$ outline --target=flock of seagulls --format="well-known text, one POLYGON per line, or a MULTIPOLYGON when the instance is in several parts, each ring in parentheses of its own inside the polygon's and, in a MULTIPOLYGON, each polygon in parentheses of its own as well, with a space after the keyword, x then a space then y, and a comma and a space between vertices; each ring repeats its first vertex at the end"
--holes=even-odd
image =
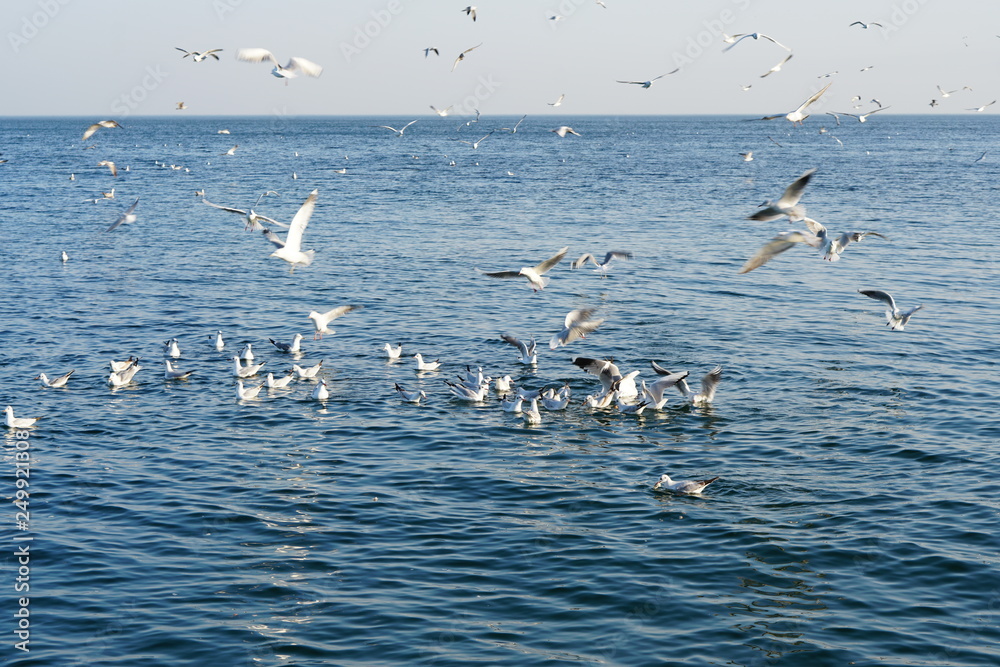
MULTIPOLYGON (((664 409, 674 390, 685 403, 701 409, 712 405, 722 377, 721 364, 708 371, 694 389, 688 383, 689 371, 674 372, 650 360, 656 378, 647 383, 636 369, 624 372, 615 360, 576 356, 571 363, 600 383, 581 403, 589 409, 611 409, 631 416, 664 409)), ((747 217, 758 222, 787 221, 805 228, 782 231, 765 243, 737 272, 749 273, 800 244, 816 249, 823 260, 836 263, 849 245, 870 237, 889 241, 887 236, 871 230, 830 233, 824 225, 808 216, 801 200, 817 169, 810 169, 794 180, 776 201, 767 200, 747 217)), ((443 381, 451 400, 478 403, 494 401, 506 412, 521 415, 529 426, 544 423, 543 411, 568 410, 572 397, 569 386, 533 388, 516 387, 510 373, 491 378, 480 368, 465 367, 465 372, 443 381)), ((213 204, 200 192, 204 205, 241 216, 246 231, 259 232, 275 248, 269 256, 288 262, 290 274, 298 266, 311 266, 317 253, 312 249, 303 249, 303 238, 316 207, 318 190, 313 190, 287 225, 255 211, 264 197, 279 195, 267 190, 247 209, 213 204), (275 230, 285 230, 283 239, 275 230)), ((295 364, 283 374, 267 373, 266 381, 254 382, 269 362, 255 360, 251 342, 236 354, 229 356, 237 401, 259 401, 262 390, 288 389, 296 381, 313 381, 310 400, 327 401, 331 397, 327 380, 321 376, 324 361, 306 367, 295 364)), ((250 63, 270 62, 273 76, 286 81, 302 76, 320 77, 324 67, 304 58, 292 55, 283 66, 271 51, 261 48, 238 48, 235 59, 250 63)), ((567 313, 549 341, 550 352, 572 344, 597 331, 607 321, 593 308, 579 308, 567 313)), ((477 271, 490 279, 524 279, 533 292, 542 291, 552 283, 550 275, 570 251, 568 245, 533 265, 498 271, 477 271)), ((862 289, 859 294, 885 304, 886 327, 901 332, 922 305, 901 309, 890 294, 882 290, 862 289)), ((634 260, 633 252, 612 249, 601 257, 586 251, 570 264, 571 270, 593 265, 602 279, 606 279, 614 261, 634 260)), ((756 32, 723 36, 726 52, 749 40, 770 43, 787 52, 761 79, 776 73, 793 58, 792 50, 770 35, 756 32)), ((195 372, 181 368, 179 341, 175 338, 164 342, 164 382, 187 381, 195 372)), ((329 325, 362 305, 342 305, 323 312, 311 311, 307 316, 313 325, 315 341, 336 332, 329 325)), ((112 363, 106 382, 113 390, 133 383, 142 367, 138 356, 112 363)), ((499 339, 516 350, 515 363, 532 367, 539 365, 539 349, 534 336, 526 341, 504 332, 499 339)), ((680 494, 698 494, 719 478, 675 481, 663 473, 652 488, 680 494)), ((828 83, 790 111, 753 120, 787 119, 795 127, 809 118, 809 110, 832 86, 828 83)), ((273 353, 301 358, 303 335, 296 332, 289 343, 269 338, 273 353)), ((426 359, 419 352, 411 355, 415 372, 421 376, 442 372, 450 363, 426 359)), ((429 399, 424 389, 409 389, 396 381, 392 389, 402 402, 419 405, 429 399)), ((68 389, 75 370, 51 378, 44 372, 35 377, 46 389, 68 389)), ((39 418, 15 418, 13 406, 6 406, 6 426, 15 429, 34 428, 39 418)), ((175 47, 194 63, 219 59, 223 49, 192 51, 175 47)), ((101 129, 125 129, 117 121, 108 119, 87 126, 81 140, 88 141, 101 129)), ((137 198, 105 231, 136 221, 137 198)), ((646 80, 616 80, 620 83, 648 89, 656 82, 681 70, 677 68, 646 80)), ((401 363, 404 345, 385 343, 383 349, 388 363, 401 363)), ((475 149, 497 131, 516 133, 526 115, 511 128, 496 128, 475 141, 459 140, 475 149)), ((879 108, 862 113, 839 113, 865 123, 873 114, 891 108, 874 99, 879 108)), ((222 355, 227 347, 221 330, 209 336, 213 348, 222 355)), ((419 120, 413 120, 398 128, 386 125, 372 126, 391 131, 398 139, 419 120)), ((549 130, 561 138, 582 135, 565 125, 549 130)), ((461 51, 453 62, 452 71, 483 43, 461 51)), ((119 174, 114 161, 102 160, 97 166, 107 167, 114 178, 119 174)), ((470 5, 460 11, 476 22, 477 8, 470 5)), ((944 100, 963 89, 945 90, 938 86, 939 97, 944 100)), ((429 108, 442 118, 448 116, 453 107, 429 108)), ((880 23, 856 21, 850 24, 866 30, 880 23)), ((423 48, 424 58, 441 53, 437 47, 423 48)), ((561 107, 567 95, 562 94, 547 106, 561 107)), ((113 189, 95 201, 115 199, 113 189)), ((996 101, 967 110, 982 112, 996 101)), ((745 162, 753 160, 752 150, 741 154, 745 162)), ((238 143, 222 155, 235 156, 238 143)), ((478 109, 475 119, 464 123, 467 127, 479 121, 478 109)))

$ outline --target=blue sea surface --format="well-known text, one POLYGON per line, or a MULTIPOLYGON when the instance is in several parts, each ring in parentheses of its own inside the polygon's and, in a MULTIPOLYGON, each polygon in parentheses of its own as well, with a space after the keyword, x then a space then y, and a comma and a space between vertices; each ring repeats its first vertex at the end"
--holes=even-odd
MULTIPOLYGON (((740 665, 996 665, 1000 660, 999 528, 1000 274, 992 228, 1000 195, 1000 120, 991 116, 883 116, 862 124, 815 116, 802 127, 727 117, 529 117, 511 134, 518 117, 422 118, 399 137, 377 125, 401 126, 412 118, 129 118, 80 142, 92 118, 0 118, 0 232, 3 262, 2 404, 42 420, 30 430, 30 523, 18 528, 12 502, 5 511, 3 657, 10 665, 740 665), (699 380, 718 363, 725 369, 713 405, 694 408, 674 392, 665 409, 636 416, 582 406, 601 384, 571 362, 577 356, 605 358, 651 382, 650 360, 699 380), (832 232, 877 230, 831 263, 801 244, 746 275, 738 268, 775 234, 802 224, 746 219, 810 167, 817 170, 801 201, 832 232), (458 401, 445 386, 468 366, 532 389, 570 384, 573 402, 534 425, 499 408, 495 392, 481 404, 458 401), (319 200, 303 239, 316 261, 293 272, 241 218, 200 201, 246 209, 266 190, 255 211, 287 224, 314 188, 319 200), (247 342, 275 376, 322 361, 331 399, 312 401, 313 379, 238 402, 230 357, 247 342), (30 653, 16 649, 16 548, 30 536, 30 653), (533 265, 570 246, 544 291, 481 274, 533 265), (585 338, 553 351, 546 344, 577 308, 593 308, 606 323, 585 338), (902 332, 885 327, 884 306, 857 290, 885 289, 905 308, 924 304, 902 332), (652 491, 662 472, 678 479, 721 478, 698 497, 652 491), (331 323, 336 332, 314 341, 308 313, 348 304, 363 306, 331 323), (108 387, 108 361, 140 356, 143 368, 126 388, 108 387), (580 254, 631 251, 607 273, 569 267, 580 254), (163 379, 163 342, 177 337, 188 381, 163 379), (537 367, 520 365, 503 334, 540 341, 537 367), (305 334, 301 358, 279 353, 267 339, 286 341, 305 334), (34 376, 72 371, 67 388, 43 388, 34 376), (428 393, 419 406, 400 401, 393 383, 428 393), (104 232, 137 197, 136 222, 104 232), (440 372, 415 373, 417 353, 443 362, 440 372), (383 344, 403 344, 401 361, 387 363, 383 344), (563 123, 580 133, 562 139, 549 131, 563 123), (220 353, 211 343, 218 329, 227 343, 220 353)), ((17 431, 6 429, 2 494, 14 501, 17 431)))

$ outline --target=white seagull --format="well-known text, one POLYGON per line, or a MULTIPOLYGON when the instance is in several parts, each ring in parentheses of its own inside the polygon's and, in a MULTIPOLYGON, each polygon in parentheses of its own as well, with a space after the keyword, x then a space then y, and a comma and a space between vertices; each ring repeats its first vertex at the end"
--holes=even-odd
POLYGON ((718 365, 702 377, 700 391, 691 390, 686 381, 687 373, 673 373, 651 361, 652 368, 659 374, 665 376, 664 379, 676 377, 674 385, 685 399, 694 405, 701 406, 710 404, 713 400, 718 385, 721 380, 722 366, 718 365))
POLYGON ((33 427, 40 418, 16 418, 14 415, 14 411, 12 406, 8 405, 5 409, 5 423, 8 428, 20 429, 33 427))
POLYGON ((372 127, 388 129, 394 132, 397 137, 402 137, 406 129, 413 124, 418 122, 419 118, 415 120, 411 121, 405 125, 400 129, 385 125, 373 126, 372 127))
POLYGON ((585 338, 587 334, 595 330, 606 320, 602 319, 591 319, 591 315, 595 312, 595 309, 576 309, 566 315, 563 329, 552 338, 549 344, 551 350, 567 344, 579 338, 585 338))
POLYGON ((221 330, 214 334, 209 337, 214 339, 213 345, 217 351, 223 351, 225 344, 223 339, 221 330))
POLYGON ((687 495, 694 494, 700 494, 709 484, 721 478, 717 477, 704 480, 685 480, 673 481, 668 474, 662 474, 658 480, 653 486, 653 490, 658 490, 664 488, 674 493, 687 495))
POLYGON ((313 77, 319 77, 324 69, 320 65, 300 57, 292 57, 284 67, 280 65, 274 55, 268 50, 261 48, 245 48, 237 50, 236 59, 245 61, 257 63, 269 60, 275 65, 271 72, 273 76, 286 79, 295 78, 301 74, 313 77))
POLYGON ((887 320, 887 325, 893 330, 897 330, 902 331, 914 313, 923 308, 923 305, 918 305, 908 310, 904 311, 898 308, 892 296, 886 292, 878 290, 859 290, 859 293, 871 298, 884 302, 889 307, 885 312, 887 320))
POLYGON ((723 41, 729 45, 722 50, 725 52, 733 48, 744 39, 749 38, 756 40, 763 38, 774 43, 785 50, 791 52, 790 48, 782 44, 775 39, 762 33, 753 32, 744 34, 740 33, 733 35, 723 35, 723 41))
POLYGON ((163 352, 164 356, 168 356, 174 358, 179 358, 181 355, 177 338, 173 338, 164 342, 163 352))
POLYGON ((288 386, 294 378, 296 374, 294 370, 282 378, 274 379, 273 373, 269 372, 266 377, 266 386, 269 388, 284 388, 288 386))
POLYGON ((291 343, 283 343, 270 338, 268 340, 281 352, 286 353, 297 354, 301 352, 301 342, 303 338, 302 334, 296 333, 293 337, 291 343))
POLYGON ((866 113, 862 114, 855 114, 844 112, 839 112, 845 115, 857 118, 858 121, 862 123, 866 122, 867 118, 873 114, 890 108, 892 108, 888 106, 884 106, 886 107, 881 107, 866 113))
POLYGON ((571 134, 575 136, 582 136, 581 134, 575 131, 572 127, 566 126, 561 126, 557 128, 549 131, 554 132, 561 138, 565 138, 567 134, 571 134))
POLYGON ((246 367, 242 366, 241 361, 239 356, 233 356, 232 359, 234 363, 233 376, 240 378, 247 378, 257 374, 262 367, 266 362, 254 365, 249 363, 246 367))
POLYGON ((531 403, 529 408, 523 410, 523 416, 527 424, 537 424, 541 423, 541 416, 538 407, 538 396, 531 398, 531 403))
POLYGON ((437 360, 430 362, 425 362, 421 354, 417 353, 412 356, 416 361, 416 371, 428 371, 439 370, 441 363, 437 360))
POLYGON ((283 246, 272 252, 270 256, 282 259, 290 263, 290 274, 297 264, 307 266, 311 264, 315 254, 314 250, 301 251, 301 242, 304 231, 313 213, 318 195, 318 190, 313 190, 295 215, 289 226, 283 246))
POLYGON ((103 160, 96 164, 100 167, 103 166, 107 166, 113 177, 117 177, 117 168, 114 162, 109 160, 103 160))
MULTIPOLYGON (((251 206, 246 210, 223 206, 212 203, 203 198, 201 202, 215 208, 243 216, 245 220, 245 230, 250 231, 258 231, 266 228, 260 223, 263 221, 284 228, 288 225, 276 221, 269 217, 257 214, 251 206)), ((269 195, 278 195, 277 192, 269 190, 259 195, 253 207, 257 206, 262 198, 269 195)))
POLYGON ((237 383, 237 400, 249 400, 256 399, 264 384, 263 382, 255 386, 244 387, 243 380, 238 378, 237 383))
POLYGON ((557 107, 561 105, 565 98, 565 94, 561 94, 557 100, 555 102, 551 103, 547 103, 547 105, 555 107, 557 107))
POLYGON ((606 277, 612 261, 615 259, 632 259, 634 255, 630 252, 624 251, 609 251, 599 263, 592 253, 585 253, 578 259, 571 264, 571 268, 575 269, 584 267, 588 261, 599 267, 594 270, 600 272, 602 278, 606 277))
POLYGON ((465 13, 472 18, 475 22, 477 17, 476 14, 477 7, 469 5, 461 11, 465 13))
POLYGON ((329 393, 325 379, 321 379, 311 394, 312 399, 320 401, 326 401, 329 397, 329 393))
POLYGON ((383 349, 385 350, 387 357, 390 362, 396 361, 400 358, 402 351, 402 347, 400 342, 394 349, 389 343, 385 343, 383 349))
POLYGON ((469 48, 459 54, 455 60, 452 67, 451 71, 453 72, 459 63, 466 58, 466 54, 483 45, 481 44, 469 48))
MULTIPOLYGON (((449 106, 444 109, 438 109, 431 104, 430 107, 437 115, 441 117, 445 117, 449 115, 449 113, 453 106, 449 106)), ((384 125, 379 127, 385 127, 384 125)))
POLYGON ((989 103, 978 107, 965 109, 971 111, 982 112, 988 107, 996 103, 997 100, 994 100, 989 103))
POLYGON ((423 390, 411 391, 406 390, 397 383, 394 383, 394 389, 403 401, 418 404, 422 399, 426 398, 426 394, 423 390))
POLYGON ((758 211, 748 217, 748 219, 759 221, 774 221, 786 216, 792 221, 802 220, 805 216, 806 208, 799 205, 805 189, 817 169, 813 168, 803 173, 788 186, 778 201, 767 200, 760 206, 758 211))
POLYGON ((785 114, 781 114, 766 116, 756 120, 771 120, 784 117, 792 123, 801 125, 805 119, 810 116, 806 112, 807 108, 817 101, 828 89, 832 85, 832 81, 819 91, 811 96, 797 108, 785 114))
POLYGON ((532 365, 537 364, 536 343, 533 337, 528 345, 515 337, 507 334, 502 334, 501 339, 517 348, 519 352, 518 362, 527 365, 532 365))
POLYGON ((798 243, 802 243, 818 249, 823 246, 824 240, 810 232, 795 230, 790 230, 776 235, 773 239, 759 249, 755 255, 748 259, 738 272, 738 274, 746 273, 765 264, 775 256, 792 248, 798 243))
POLYGON ((165 367, 164 378, 168 380, 188 379, 195 371, 181 371, 174 368, 170 359, 165 359, 165 367))
POLYGON ((49 379, 45 373, 40 373, 35 379, 39 379, 44 387, 57 388, 65 387, 70 377, 76 371, 72 370, 61 376, 51 379, 49 379))
POLYGON ((361 308, 363 306, 355 305, 343 305, 322 313, 313 310, 308 314, 308 318, 313 322, 315 330, 314 340, 321 339, 323 334, 332 334, 336 332, 328 327, 330 322, 348 313, 361 308))
POLYGON ((790 52, 784 59, 771 68, 766 72, 759 77, 764 78, 768 76, 781 70, 782 66, 788 62, 794 55, 790 52))
POLYGON ((117 122, 113 120, 101 120, 89 126, 85 131, 82 137, 82 141, 86 141, 101 128, 122 128, 122 126, 117 122))
POLYGON ((315 378, 321 370, 324 362, 324 360, 322 360, 313 366, 304 368, 296 364, 293 364, 293 372, 301 379, 315 378))
POLYGON ((472 142, 465 140, 458 140, 462 143, 470 144, 474 150, 478 148, 481 142, 488 138, 495 132, 490 130, 490 132, 474 142, 472 142))
POLYGON ((217 54, 217 53, 223 51, 223 49, 213 49, 202 52, 192 51, 188 51, 185 49, 178 47, 174 48, 184 53, 183 59, 191 55, 193 62, 200 62, 210 57, 216 60, 221 60, 217 54))
POLYGON ((494 278, 507 279, 517 278, 524 276, 529 282, 534 292, 544 289, 550 282, 549 278, 543 275, 550 270, 560 262, 568 251, 568 246, 560 249, 555 255, 532 267, 523 267, 517 271, 481 272, 486 276, 494 278))
POLYGON ((839 261, 840 256, 851 242, 860 242, 869 235, 889 241, 888 237, 880 233, 872 231, 856 232, 844 232, 838 237, 831 236, 824 225, 807 216, 804 221, 812 234, 816 235, 821 241, 819 250, 825 260, 833 262, 839 261))
POLYGON ((620 80, 615 80, 619 83, 639 85, 644 89, 650 88, 653 82, 665 76, 673 74, 679 71, 680 67, 674 70, 660 75, 648 80, 642 81, 620 80))
POLYGON ((133 214, 139 201, 138 196, 131 206, 113 223, 106 229, 103 231, 108 232, 112 231, 123 224, 135 222, 137 219, 137 215, 133 214))
POLYGON ((253 361, 255 357, 252 351, 252 343, 246 343, 242 349, 238 353, 238 355, 242 361, 246 361, 249 362, 253 361))

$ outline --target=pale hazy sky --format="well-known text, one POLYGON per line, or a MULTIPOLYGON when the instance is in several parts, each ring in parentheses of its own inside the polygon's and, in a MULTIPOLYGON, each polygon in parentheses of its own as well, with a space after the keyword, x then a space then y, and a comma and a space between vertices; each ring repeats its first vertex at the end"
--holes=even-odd
POLYGON ((6 0, 3 5, 0 115, 73 115, 120 119, 129 115, 352 114, 417 116, 452 105, 457 115, 477 107, 485 114, 767 114, 790 111, 821 86, 833 81, 823 109, 851 111, 850 98, 878 99, 895 113, 962 113, 1000 97, 1000 4, 994 0, 841 0, 832 3, 801 0, 604 0, 605 9, 592 0, 478 0, 476 23, 462 11, 468 0, 162 0, 158 1, 6 0), (264 47, 285 63, 290 56, 302 56, 325 67, 321 78, 295 78, 287 85, 270 75, 270 65, 239 62, 233 56, 241 47, 264 47), (777 74, 759 77, 787 54, 771 41, 746 39, 724 54, 723 34, 763 32, 791 48, 794 56, 777 74), (175 46, 191 50, 223 49, 221 61, 184 59, 175 46), (616 79, 646 80, 679 67, 680 72, 656 81, 650 89, 616 83, 616 79), (451 66, 459 52, 481 43, 452 73, 451 66), (972 87, 941 100, 937 84, 948 90, 972 87), (884 28, 849 26, 855 20, 883 23, 884 28), (423 48, 436 46, 442 55, 424 58, 423 48), (181 100, 190 108, 182 113, 173 110, 181 100), (565 93, 561 107, 546 105, 565 93))

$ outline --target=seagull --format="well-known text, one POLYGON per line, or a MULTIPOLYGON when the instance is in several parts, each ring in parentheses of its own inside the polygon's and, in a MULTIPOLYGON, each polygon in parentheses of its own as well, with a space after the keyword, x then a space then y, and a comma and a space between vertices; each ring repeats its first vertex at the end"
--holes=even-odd
POLYGON ((501 406, 505 412, 514 413, 521 413, 523 405, 524 397, 518 394, 511 398, 505 395, 500 398, 501 406))
POLYGON ((576 357, 572 359, 572 363, 590 374, 598 377, 605 391, 611 391, 615 383, 622 379, 623 377, 619 369, 611 359, 598 359, 583 357, 576 357))
POLYGON ((419 121, 419 119, 409 122, 400 129, 385 125, 375 126, 371 126, 374 127, 388 129, 394 132, 397 137, 402 137, 405 130, 411 125, 419 121))
POLYGON ((553 411, 559 411, 564 410, 568 406, 571 394, 568 384, 565 384, 557 393, 550 388, 541 394, 540 398, 542 405, 546 410, 553 411))
POLYGON ((662 487, 677 494, 689 495, 694 494, 700 494, 709 484, 721 478, 717 477, 705 480, 687 480, 673 481, 668 474, 663 474, 653 486, 653 490, 657 490, 662 487))
POLYGON ((445 380, 445 381, 453 395, 460 399, 475 402, 482 402, 485 398, 486 394, 488 390, 488 386, 481 386, 477 389, 470 388, 462 384, 458 384, 445 380))
POLYGON ((422 399, 426 398, 426 394, 423 390, 411 391, 406 390, 397 383, 394 383, 394 389, 403 401, 418 404, 422 399))
POLYGON ((610 267, 611 263, 614 259, 632 259, 634 255, 630 252, 622 251, 608 251, 600 263, 591 253, 585 253, 578 259, 570 265, 572 269, 581 268, 589 261, 599 268, 595 270, 600 272, 602 278, 605 278, 610 267))
POLYGON ((467 15, 471 17, 473 21, 476 21, 476 14, 477 6, 468 6, 461 11, 466 13, 467 15))
POLYGON ((264 384, 263 381, 261 384, 254 386, 244 387, 243 380, 238 378, 237 383, 237 400, 249 400, 256 399, 264 384))
POLYGON ((177 338, 172 338, 172 339, 165 341, 163 350, 164 356, 169 356, 173 358, 179 358, 181 354, 178 344, 177 338))
POLYGON ((996 103, 997 100, 994 100, 989 103, 975 108, 971 108, 965 109, 971 111, 982 112, 988 107, 996 103))
POLYGON ((222 335, 222 331, 217 331, 217 333, 213 335, 210 335, 210 338, 214 338, 214 346, 217 351, 223 351, 225 344, 222 335))
POLYGON ((918 305, 904 312, 898 308, 892 296, 886 292, 878 290, 858 290, 860 294, 883 302, 889 307, 885 312, 887 320, 887 325, 893 330, 897 330, 902 331, 914 313, 923 308, 923 305, 918 305))
POLYGON ((565 97, 565 94, 561 94, 557 100, 555 102, 551 103, 547 103, 547 105, 555 107, 557 107, 561 105, 565 97))
POLYGON ((552 350, 569 343, 579 338, 585 338, 587 334, 595 330, 606 320, 602 319, 590 319, 595 309, 576 309, 567 314, 564 321, 564 328, 551 339, 549 345, 552 350))
POLYGON ((50 380, 45 373, 40 373, 35 379, 39 379, 44 387, 57 388, 61 388, 66 386, 69 379, 75 371, 72 370, 63 375, 50 380))
POLYGON ((311 394, 312 399, 320 401, 325 401, 329 399, 329 393, 325 379, 321 379, 311 394))
POLYGON ((313 213, 318 195, 318 190, 313 190, 295 215, 289 226, 283 246, 272 252, 270 256, 282 259, 290 263, 290 274, 297 264, 307 266, 311 264, 315 254, 314 250, 301 251, 301 240, 306 227, 313 213))
POLYGON ((402 352, 402 347, 400 342, 394 349, 389 343, 385 343, 383 349, 385 350, 388 360, 392 362, 399 360, 402 352))
POLYGON ((666 377, 663 379, 677 377, 674 384, 684 398, 694 405, 701 406, 710 404, 714 398, 715 391, 720 381, 723 368, 719 364, 702 378, 700 392, 691 390, 686 382, 687 372, 681 373, 672 373, 654 362, 650 362, 653 370, 666 377))
POLYGON ((798 205, 806 187, 817 169, 813 168, 806 171, 788 186, 781 197, 775 202, 767 200, 760 206, 760 210, 749 216, 748 219, 760 221, 774 221, 786 216, 792 221, 798 221, 804 219, 806 211, 804 207, 798 205))
POLYGON ((300 344, 303 339, 302 334, 296 333, 294 335, 291 343, 282 343, 270 338, 268 339, 280 352, 296 354, 301 352, 300 344))
POLYGON ((138 359, 134 359, 129 365, 122 369, 117 371, 112 371, 109 376, 108 383, 116 388, 129 384, 137 373, 142 367, 138 364, 138 359))
POLYGON ((764 78, 768 76, 773 73, 780 71, 783 65, 789 61, 793 57, 793 53, 789 53, 784 59, 771 68, 766 72, 759 77, 764 78))
POLYGON ((560 249, 555 255, 533 267, 523 267, 518 271, 482 272, 488 277, 505 279, 516 278, 523 276, 527 278, 534 292, 536 292, 543 289, 551 280, 543 275, 551 269, 561 261, 568 250, 568 246, 560 249))
POLYGON ((69 258, 69 256, 65 251, 61 251, 61 261, 64 263, 68 262, 69 258))
POLYGON ((530 407, 522 410, 526 423, 531 424, 537 424, 541 423, 541 416, 538 407, 538 396, 531 398, 531 402, 530 407))
POLYGON ((513 134, 516 133, 517 129, 526 117, 525 113, 514 126, 513 128, 499 128, 500 131, 508 131, 513 134))
POLYGON ((821 248, 824 240, 809 232, 794 230, 790 230, 779 234, 766 244, 740 268, 738 274, 746 273, 763 265, 777 255, 792 248, 797 243, 804 243, 815 248, 821 248))
POLYGON ((440 366, 440 361, 426 362, 424 361, 422 356, 419 352, 413 355, 413 357, 417 363, 417 371, 427 371, 438 370, 440 366))
MULTIPOLYGON (((430 107, 438 116, 442 117, 446 117, 449 113, 453 106, 449 106, 444 109, 438 109, 431 104, 430 107)), ((384 127, 386 126, 381 126, 384 127)))
POLYGON ((873 236, 889 241, 888 237, 880 233, 872 231, 856 232, 843 232, 839 238, 832 237, 822 224, 806 216, 804 220, 810 232, 820 239, 819 251, 823 254, 823 259, 833 262, 838 261, 842 253, 851 242, 859 242, 868 236, 873 236))
POLYGON ((122 126, 117 122, 113 120, 101 120, 89 126, 85 131, 82 137, 82 141, 86 141, 101 128, 122 128, 122 126))
POLYGON ((131 223, 137 221, 137 215, 133 214, 139 201, 138 196, 135 201, 119 218, 106 229, 103 231, 109 232, 126 223, 131 223))
POLYGON ((231 156, 235 155, 235 152, 239 146, 239 144, 235 145, 224 153, 219 155, 226 156, 231 156))
POLYGON ((494 381, 494 387, 496 392, 505 395, 511 391, 513 387, 513 380, 510 375, 505 375, 505 376, 498 378, 494 381))
POLYGON ((233 356, 232 359, 234 363, 233 375, 239 378, 246 378, 257 374, 262 367, 266 362, 254 365, 250 364, 244 367, 241 364, 239 356, 233 356))
POLYGON ((274 67, 271 72, 273 76, 286 79, 286 86, 288 79, 295 78, 301 74, 313 77, 319 77, 323 70, 322 66, 300 57, 292 57, 284 67, 280 65, 274 55, 268 50, 261 48, 244 48, 238 50, 236 54, 238 60, 257 63, 269 60, 273 63, 274 67))
MULTIPOLYGON (((245 230, 254 231, 260 230, 264 228, 260 221, 264 221, 282 227, 288 226, 268 217, 257 214, 252 207, 246 210, 223 206, 212 203, 203 198, 201 202, 215 208, 243 216, 246 222, 245 226, 245 230)), ((253 206, 257 206, 262 198, 269 195, 278 195, 277 192, 269 190, 259 195, 253 206)))
POLYGON ((474 150, 477 149, 481 142, 483 141, 493 134, 495 130, 490 132, 476 141, 472 142, 464 140, 458 140, 462 143, 470 144, 474 150))
POLYGON ((453 72, 459 63, 466 58, 466 54, 483 45, 481 42, 480 44, 465 50, 458 55, 453 64, 451 71, 453 72))
POLYGON ((434 52, 435 54, 439 56, 440 54, 438 48, 434 47, 428 47, 423 49, 423 50, 425 54, 425 58, 428 57, 430 52, 434 52))
POLYGON ((678 72, 680 68, 677 68, 674 70, 645 81, 637 81, 615 80, 619 83, 640 85, 644 89, 650 88, 653 82, 668 75, 678 72))
POLYGON ((654 410, 661 410, 669 400, 663 394, 671 387, 676 386, 678 382, 682 380, 688 376, 688 371, 665 375, 648 385, 643 380, 641 384, 641 390, 642 400, 646 402, 654 410))
POLYGON ((175 47, 175 49, 181 51, 185 54, 182 59, 192 55, 193 62, 200 62, 209 57, 219 60, 219 56, 215 54, 224 50, 222 49, 213 49, 202 52, 188 51, 179 47, 175 47))
POLYGON ((621 400, 617 391, 612 393, 612 397, 620 413, 627 414, 641 415, 644 410, 648 407, 649 403, 645 401, 641 401, 637 403, 629 403, 621 400))
POLYGON ((536 343, 533 337, 528 345, 515 337, 506 334, 502 334, 501 339, 517 348, 519 352, 518 362, 527 365, 532 365, 537 364, 536 343))
POLYGON ((872 26, 885 27, 881 23, 875 22, 865 23, 860 21, 856 21, 849 24, 849 28, 855 25, 860 25, 863 29, 867 29, 872 26))
POLYGON ((343 306, 339 306, 323 313, 312 311, 307 315, 313 322, 315 330, 314 340, 321 339, 323 334, 332 334, 336 332, 328 328, 330 322, 352 311, 362 308, 362 306, 356 305, 347 305, 343 306))
POLYGON ((188 107, 185 102, 181 101, 182 102, 177 102, 176 105, 175 110, 186 110, 188 107))
POLYGON ((194 371, 179 371, 174 368, 170 359, 165 359, 165 367, 164 378, 168 380, 187 379, 192 375, 194 371))
POLYGON ((827 90, 832 85, 832 81, 819 91, 810 97, 797 108, 785 114, 780 114, 764 117, 756 120, 771 120, 783 117, 795 124, 801 125, 804 120, 810 115, 804 112, 812 104, 816 102, 827 90))
POLYGON ((293 372, 301 379, 316 378, 322 367, 324 360, 321 361, 310 367, 302 367, 296 364, 293 364, 293 372))
POLYGON ((754 32, 756 33, 736 34, 731 36, 723 34, 723 41, 730 45, 723 49, 723 53, 735 47, 738 43, 747 38, 751 38, 755 40, 762 38, 769 40, 785 50, 791 52, 790 48, 782 44, 775 39, 765 34, 754 32))
POLYGON ((577 136, 582 136, 572 128, 568 126, 561 126, 557 128, 549 131, 556 133, 560 138, 565 138, 567 134, 571 134, 577 136))
POLYGON ((294 378, 296 374, 294 370, 283 377, 278 379, 274 379, 273 373, 268 372, 266 379, 266 386, 269 388, 284 388, 288 386, 294 378))
POLYGON ((844 115, 853 117, 857 118, 859 122, 864 123, 870 115, 890 108, 892 107, 887 106, 885 107, 881 107, 860 115, 843 112, 839 112, 844 115))
POLYGON ((867 66, 859 70, 860 72, 864 72, 874 68, 874 65, 870 65, 872 66, 867 66))
POLYGON ((252 362, 254 360, 255 356, 252 351, 252 343, 246 343, 244 347, 238 352, 238 355, 242 361, 252 362))
POLYGON ((130 356, 126 361, 118 362, 111 360, 110 365, 112 372, 119 372, 124 371, 138 364, 139 359, 130 356))
POLYGON ((12 406, 8 405, 5 409, 6 418, 5 423, 8 428, 21 429, 33 427, 34 425, 40 418, 16 418, 14 415, 14 411, 12 406))
POLYGON ((114 162, 109 160, 101 160, 96 166, 107 166, 109 169, 113 177, 117 177, 117 170, 116 166, 114 162))

